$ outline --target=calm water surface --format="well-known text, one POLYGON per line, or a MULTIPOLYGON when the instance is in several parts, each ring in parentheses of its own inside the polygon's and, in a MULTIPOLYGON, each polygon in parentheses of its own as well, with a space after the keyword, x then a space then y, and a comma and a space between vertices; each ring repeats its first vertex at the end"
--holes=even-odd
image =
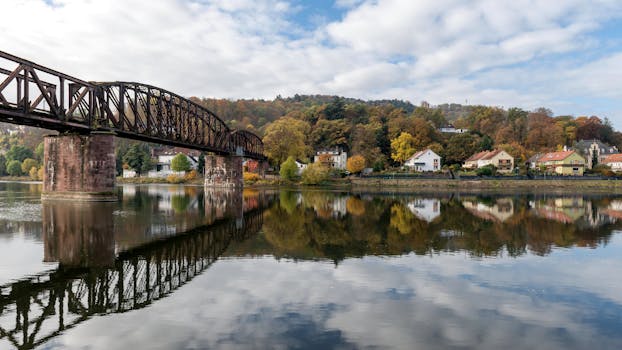
POLYGON ((242 193, 204 192, 202 188, 164 185, 121 186, 117 203, 81 204, 66 202, 41 202, 38 184, 0 183, 0 349, 173 349, 242 348, 345 349, 368 348, 429 349, 466 348, 489 349, 622 349, 622 197, 599 195, 511 194, 352 194, 315 191, 304 192, 247 190, 242 193))

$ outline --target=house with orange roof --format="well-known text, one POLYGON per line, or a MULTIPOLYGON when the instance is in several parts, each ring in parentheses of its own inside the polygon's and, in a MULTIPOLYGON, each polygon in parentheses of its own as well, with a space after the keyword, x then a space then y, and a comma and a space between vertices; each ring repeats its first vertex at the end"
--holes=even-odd
POLYGON ((570 176, 582 176, 584 172, 586 160, 574 150, 567 150, 569 151, 552 152, 541 155, 536 161, 536 167, 546 169, 546 171, 561 175, 570 176))
POLYGON ((612 171, 622 171, 622 154, 617 153, 619 154, 611 154, 606 157, 602 162, 602 164, 604 164, 610 167, 612 171))
POLYGON ((498 172, 511 172, 514 167, 514 158, 506 152, 502 150, 495 150, 491 151, 483 151, 475 154, 468 158, 463 165, 463 168, 470 169, 475 169, 483 167, 487 165, 492 165, 496 167, 498 172))
POLYGON ((439 171, 441 168, 441 157, 430 149, 427 149, 414 153, 403 165, 417 171, 439 171))

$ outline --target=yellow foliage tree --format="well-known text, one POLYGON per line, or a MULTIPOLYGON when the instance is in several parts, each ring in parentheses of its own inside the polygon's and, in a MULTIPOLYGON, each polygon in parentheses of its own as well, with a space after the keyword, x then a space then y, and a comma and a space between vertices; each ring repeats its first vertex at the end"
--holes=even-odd
POLYGON ((402 132, 399 136, 391 141, 391 156, 393 160, 400 163, 404 163, 408 158, 414 154, 416 150, 414 145, 415 141, 412 135, 406 132, 402 132))
POLYGON ((349 172, 354 174, 359 173, 365 168, 365 159, 363 156, 359 155, 355 155, 349 158, 348 157, 346 164, 346 168, 349 172))

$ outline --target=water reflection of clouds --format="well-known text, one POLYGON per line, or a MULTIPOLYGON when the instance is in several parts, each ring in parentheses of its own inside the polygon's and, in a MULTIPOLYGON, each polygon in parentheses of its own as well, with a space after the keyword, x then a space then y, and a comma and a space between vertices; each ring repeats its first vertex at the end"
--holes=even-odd
POLYGON ((622 344, 620 335, 611 332, 611 328, 622 326, 621 316, 614 313, 622 306, 622 281, 615 278, 622 259, 621 255, 600 255, 600 251, 622 249, 622 238, 618 233, 607 247, 596 249, 556 250, 547 257, 527 255, 517 259, 488 259, 474 260, 460 254, 429 256, 411 255, 393 258, 371 257, 344 260, 338 267, 324 262, 296 262, 265 257, 258 259, 229 259, 218 262, 204 274, 172 295, 145 309, 110 317, 97 317, 47 344, 51 348, 80 348, 87 344, 93 349, 145 347, 165 349, 218 347, 227 348, 279 348, 311 346, 322 347, 379 347, 436 349, 454 347, 489 349, 508 348, 568 349, 601 348, 619 348, 622 344), (605 322, 594 320, 600 305, 607 305, 615 311, 605 322))

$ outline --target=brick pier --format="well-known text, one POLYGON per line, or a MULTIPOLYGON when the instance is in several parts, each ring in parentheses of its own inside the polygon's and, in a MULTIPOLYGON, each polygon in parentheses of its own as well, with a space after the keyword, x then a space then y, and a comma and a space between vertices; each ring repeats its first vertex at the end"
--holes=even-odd
POLYGON ((205 187, 219 187, 239 189, 243 189, 243 178, 242 157, 234 155, 230 156, 224 156, 208 155, 205 159, 205 187))
POLYGON ((61 199, 87 201, 116 201, 115 182, 116 165, 114 151, 114 137, 112 133, 94 132, 88 135, 66 134, 46 136, 44 142, 44 174, 42 199, 61 199))

